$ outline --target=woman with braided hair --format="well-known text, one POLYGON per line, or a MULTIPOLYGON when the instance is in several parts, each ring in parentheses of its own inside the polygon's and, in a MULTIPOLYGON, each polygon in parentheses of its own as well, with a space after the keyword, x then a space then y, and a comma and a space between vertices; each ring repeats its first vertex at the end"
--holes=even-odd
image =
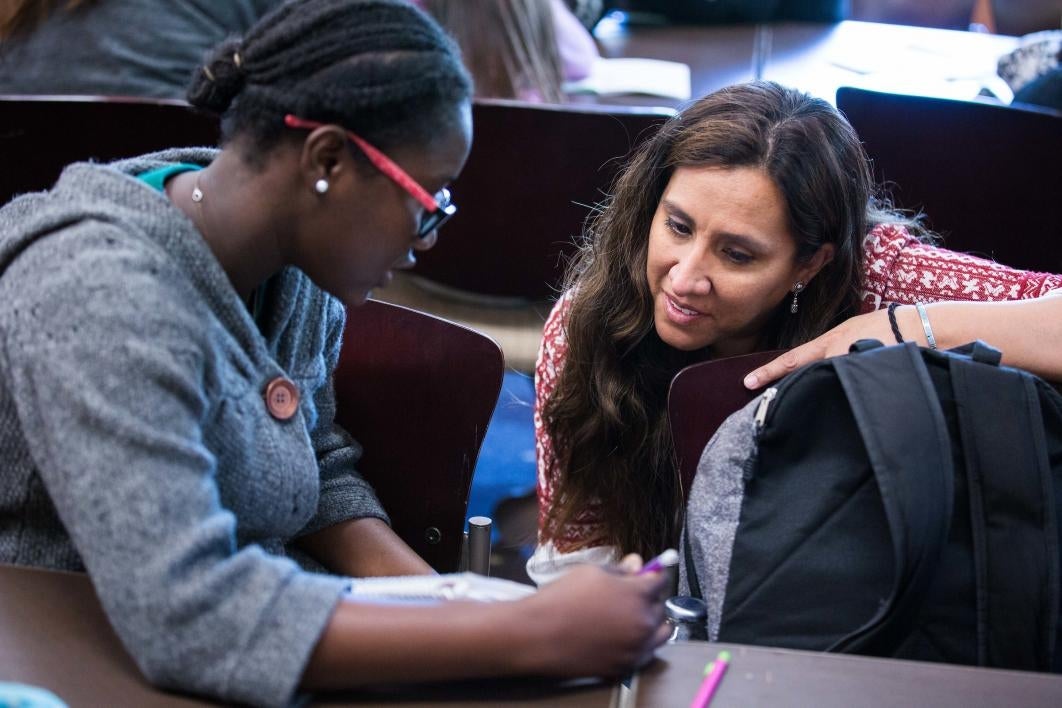
POLYGON ((257 705, 285 705, 299 689, 349 688, 368 683, 512 675, 619 675, 646 660, 665 637, 659 575, 589 569, 519 601, 494 603, 451 602, 430 607, 357 603, 346 593, 351 577, 429 573, 431 569, 396 537, 371 489, 355 471, 356 444, 335 424, 331 372, 336 363, 345 313, 434 243, 438 226, 453 210, 446 187, 462 167, 470 147, 470 81, 450 40, 425 13, 400 0, 302 0, 282 5, 237 40, 220 46, 193 79, 188 100, 222 115, 222 149, 171 150, 107 165, 84 163, 67 167, 52 191, 21 196, 0 211, 0 517, 0 562, 87 572, 116 631, 148 679, 161 686, 257 705))

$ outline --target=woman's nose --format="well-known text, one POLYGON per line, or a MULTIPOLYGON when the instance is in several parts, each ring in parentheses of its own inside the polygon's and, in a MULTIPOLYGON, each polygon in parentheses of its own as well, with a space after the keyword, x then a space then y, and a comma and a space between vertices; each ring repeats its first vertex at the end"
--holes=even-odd
POLYGON ((430 249, 435 246, 438 236, 437 228, 425 236, 415 239, 410 249, 393 267, 397 269, 408 269, 413 267, 416 263, 416 257, 413 251, 425 251, 430 249))
POLYGON ((710 292, 712 287, 711 280, 702 260, 694 254, 689 254, 676 262, 669 271, 669 276, 675 295, 706 295, 710 292))
POLYGON ((438 238, 438 229, 435 229, 425 236, 414 241, 413 248, 419 251, 425 251, 430 249, 436 245, 438 238))
POLYGON ((416 258, 413 252, 413 249, 410 249, 392 265, 392 269, 399 269, 406 270, 412 268, 416 263, 416 258))

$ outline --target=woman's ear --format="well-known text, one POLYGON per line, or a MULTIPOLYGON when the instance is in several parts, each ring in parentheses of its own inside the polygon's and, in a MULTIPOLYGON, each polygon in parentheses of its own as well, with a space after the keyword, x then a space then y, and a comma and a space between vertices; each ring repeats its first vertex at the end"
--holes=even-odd
POLYGON ((332 125, 325 125, 311 131, 304 140, 300 159, 301 178, 307 189, 321 191, 315 187, 320 180, 333 181, 344 168, 345 161, 349 161, 350 156, 347 147, 347 139, 342 129, 332 125))
POLYGON ((823 267, 833 260, 835 249, 834 244, 827 243, 822 245, 810 259, 801 267, 799 280, 805 283, 809 283, 823 267))

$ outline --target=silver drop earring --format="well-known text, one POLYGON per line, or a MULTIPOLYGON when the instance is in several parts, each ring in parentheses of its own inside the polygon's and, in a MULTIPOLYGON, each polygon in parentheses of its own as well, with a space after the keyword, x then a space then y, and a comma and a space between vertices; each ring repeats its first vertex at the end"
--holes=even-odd
POLYGON ((790 307, 790 313, 794 314, 798 312, 798 298, 805 286, 804 281, 799 281, 794 285, 793 292, 793 298, 790 307))
POLYGON ((314 187, 316 193, 320 195, 325 194, 328 190, 330 185, 328 181, 324 178, 320 178, 315 182, 314 187))

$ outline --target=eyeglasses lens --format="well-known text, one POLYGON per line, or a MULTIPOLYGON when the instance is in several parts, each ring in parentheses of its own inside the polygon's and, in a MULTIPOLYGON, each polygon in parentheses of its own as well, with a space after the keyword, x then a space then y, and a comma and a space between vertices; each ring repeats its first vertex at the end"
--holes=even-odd
POLYGON ((434 211, 430 212, 426 212, 422 218, 418 234, 418 238, 422 239, 426 238, 434 231, 441 227, 456 211, 456 206, 452 203, 452 199, 450 191, 444 188, 434 195, 435 200, 438 208, 434 211))

